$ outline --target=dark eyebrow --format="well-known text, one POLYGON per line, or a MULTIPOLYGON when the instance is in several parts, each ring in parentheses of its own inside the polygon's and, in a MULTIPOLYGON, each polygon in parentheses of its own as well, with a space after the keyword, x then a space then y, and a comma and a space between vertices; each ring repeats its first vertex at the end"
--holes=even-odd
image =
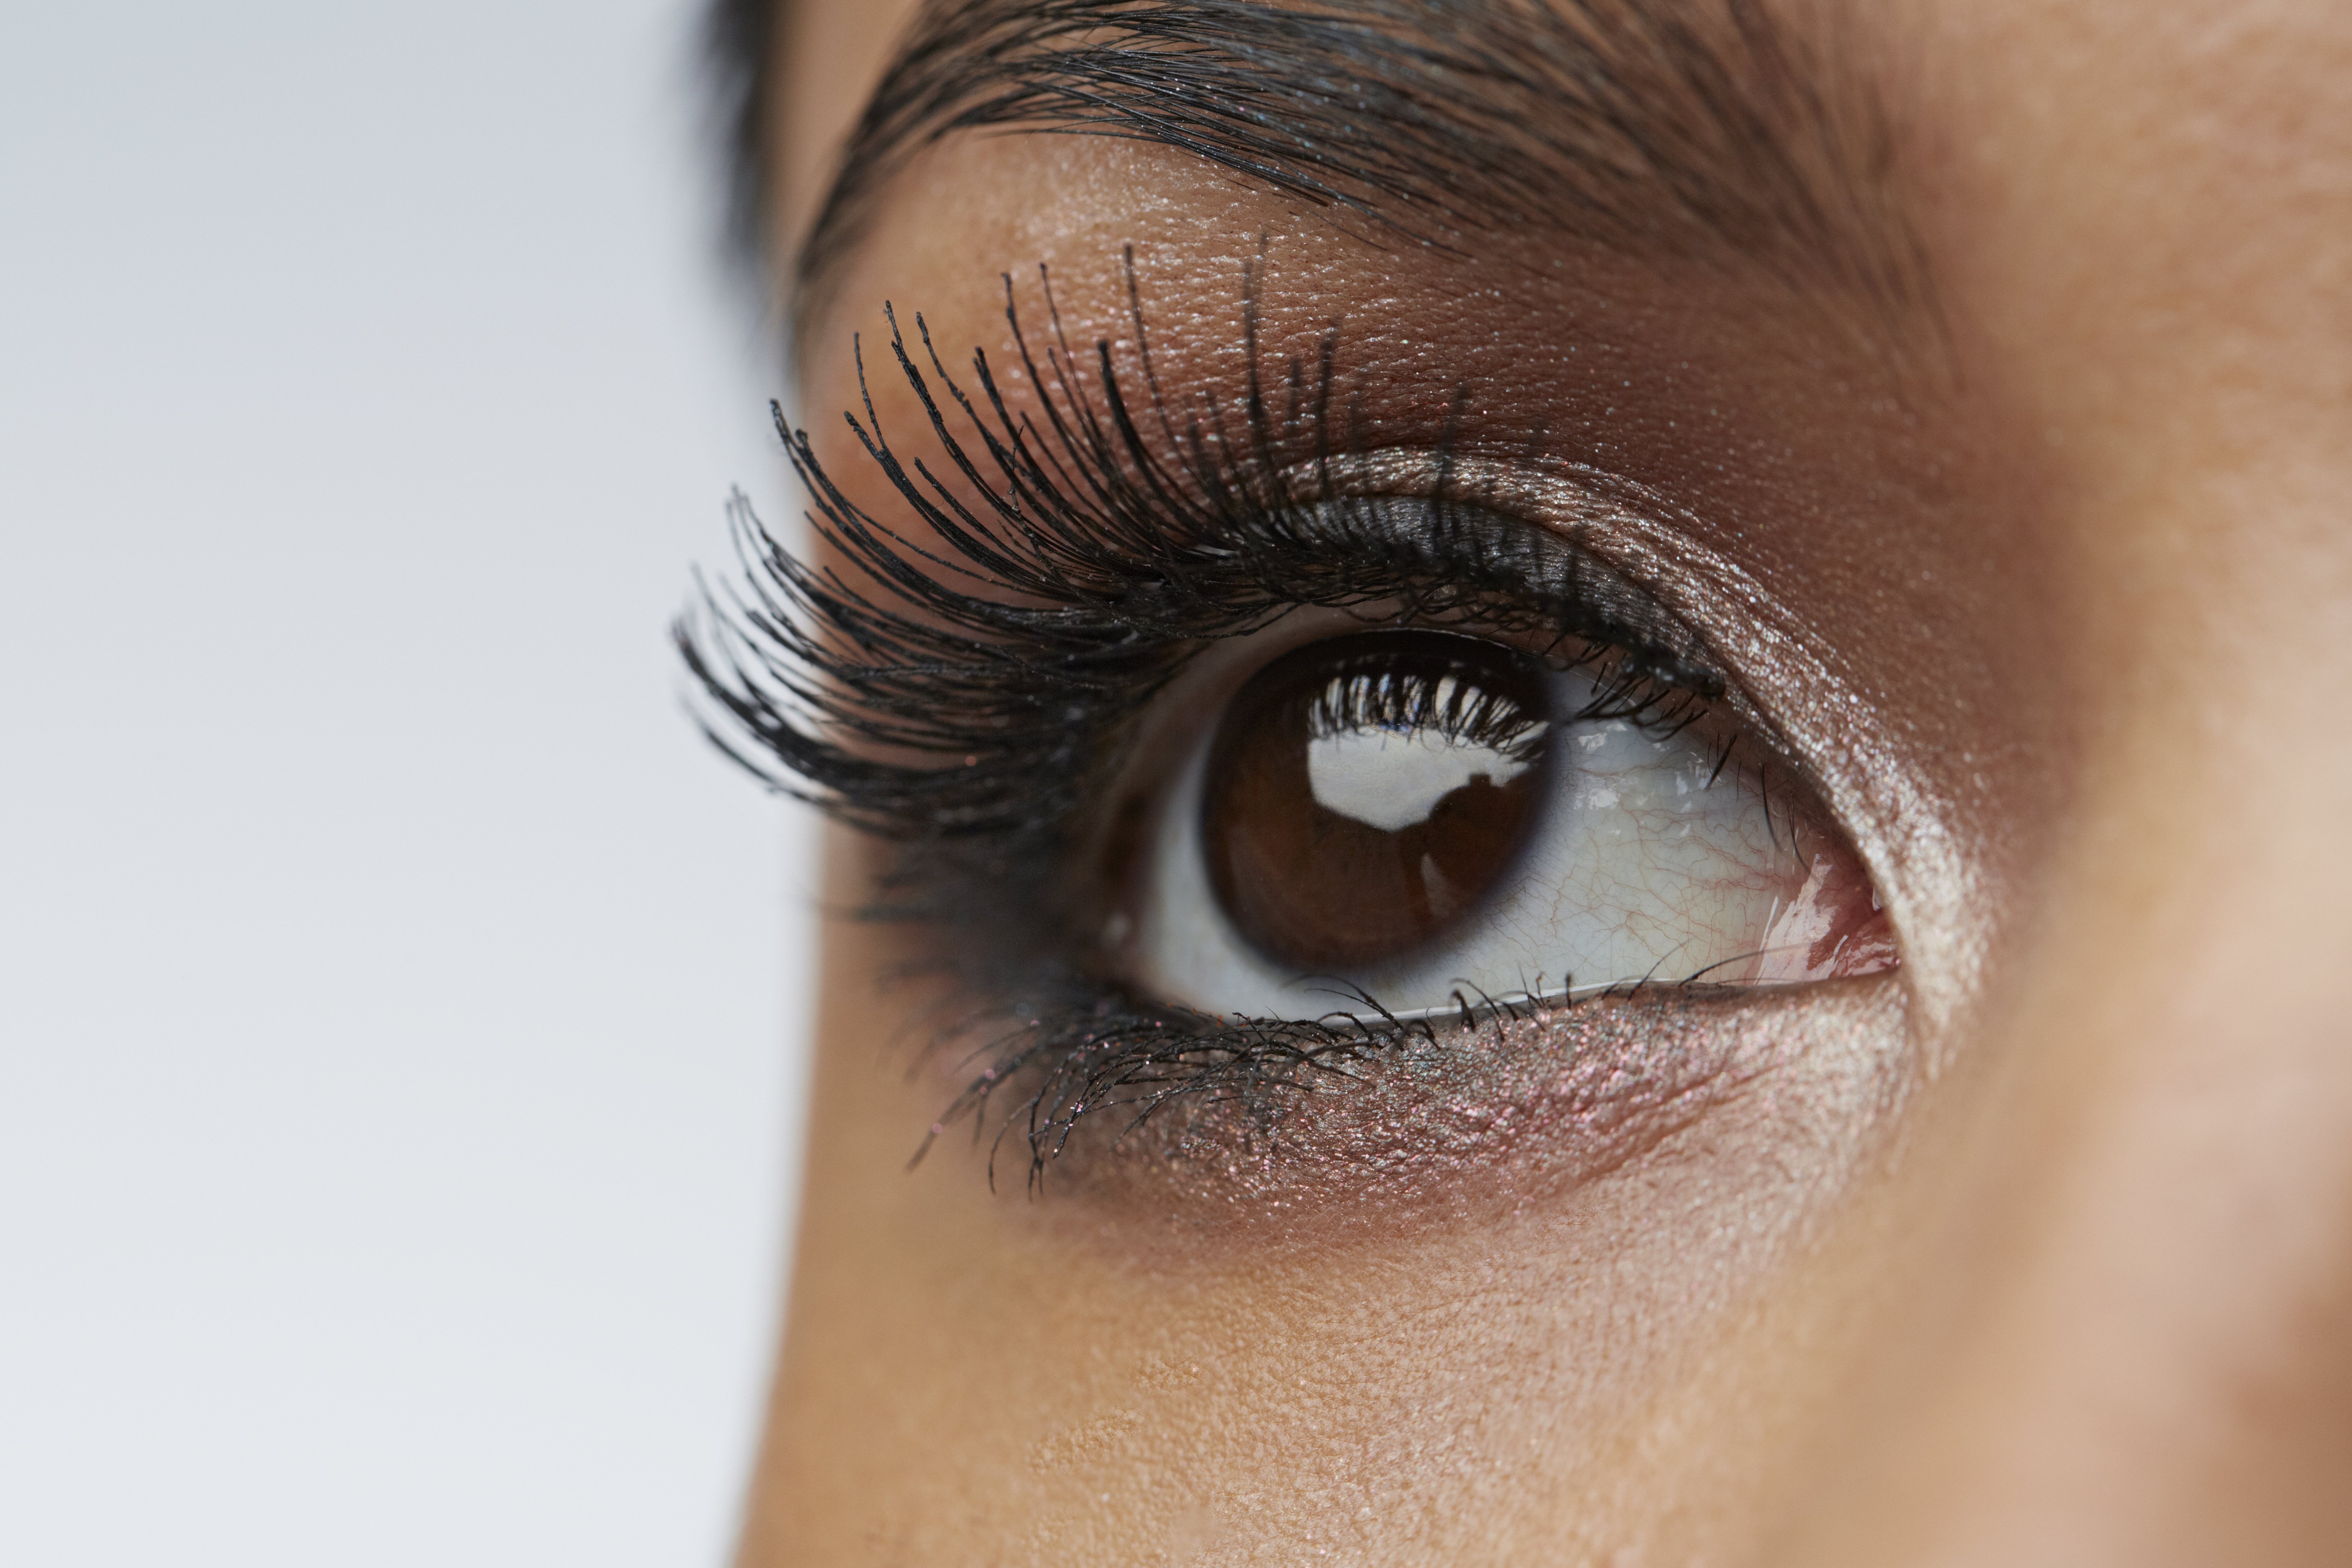
POLYGON ((796 259, 797 315, 821 297, 857 239, 881 188, 917 152, 957 132, 979 129, 1103 135, 1163 143, 1222 166, 1243 183, 1365 220, 1396 237, 1455 250, 1482 232, 1530 226, 1621 249, 1681 255, 1719 249, 1781 273, 1862 291, 1882 305, 1916 302, 1924 291, 1918 248, 1897 197, 1895 121, 1848 37, 1822 27, 1799 32, 1751 0, 1318 0, 1290 7, 1244 0, 947 0, 926 6, 845 143, 836 178, 796 259))

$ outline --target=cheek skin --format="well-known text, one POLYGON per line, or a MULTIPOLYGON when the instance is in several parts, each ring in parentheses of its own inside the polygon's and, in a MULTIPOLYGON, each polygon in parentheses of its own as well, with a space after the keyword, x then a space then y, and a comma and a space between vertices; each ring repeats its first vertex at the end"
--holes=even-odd
MULTIPOLYGON (((1031 1203, 1017 1191, 992 1197, 961 1148, 905 1170, 910 1131, 938 1102, 876 1055, 870 1000, 836 987, 824 1017, 810 1183, 794 1276, 791 1342, 820 1354, 787 1353, 749 1548, 783 1561, 1183 1561, 1320 1542, 1374 1561, 1488 1561, 1500 1542, 1561 1543, 1570 1560, 1629 1550, 1686 1560, 1747 1510, 1768 1506, 1779 1472, 1769 1461, 1737 1479, 1674 1475, 1639 1459, 1726 1405, 1768 1399, 1793 1429, 1822 1394, 1775 1386, 1786 1339, 1815 1331, 1791 1307, 1776 1265, 1819 1254, 1835 1231, 1827 1209, 1858 1162, 1874 1162, 1901 1087, 1873 1044, 1895 997, 1865 983, 1816 1021, 1801 1053, 1760 1030, 1713 1081, 1641 1094, 1592 1082, 1548 1104, 1501 1080, 1370 1097, 1307 1135, 1351 1144, 1362 1202, 1347 1204, 1297 1179, 1299 1164, 1198 1172, 1199 1201, 1176 1207, 1031 1203), (1556 1130, 1501 1124, 1497 1108, 1517 1104, 1528 1121, 1584 1118, 1603 1156, 1572 1171, 1559 1164, 1556 1130), (1418 1195, 1423 1213, 1403 1226, 1384 1193, 1418 1195)), ((864 973, 888 961, 870 928, 834 927, 827 963, 864 973)))
POLYGON ((2352 688, 2352 533, 2345 527, 2352 431, 2352 13, 2330 6, 2084 5, 2056 11, 2001 2, 1941 10, 1932 47, 1949 59, 2033 59, 2031 70, 1974 73, 1967 110, 1984 133, 1952 161, 1949 226, 1930 236, 1992 362, 2032 396, 2027 428, 2064 479, 2047 557, 2067 620, 2065 653, 2049 673, 2078 727, 2072 820, 2042 879, 2050 896, 2029 914, 2032 962, 2009 984, 1953 1103, 1973 1109, 1913 1161, 1923 1323, 1899 1318, 1853 1350, 1885 1370, 1886 1405, 1832 1457, 1871 1507, 1819 1510, 1792 1562, 2340 1563, 2352 1531, 2352 1079, 2344 897, 2352 871, 2342 783, 2352 772, 2344 727, 2313 702, 2352 688))

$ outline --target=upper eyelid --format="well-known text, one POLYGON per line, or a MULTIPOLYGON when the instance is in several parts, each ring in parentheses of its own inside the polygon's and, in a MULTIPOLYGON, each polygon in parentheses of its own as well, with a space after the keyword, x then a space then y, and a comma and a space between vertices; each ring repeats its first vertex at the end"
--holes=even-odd
POLYGON ((1712 698, 1722 695, 1730 682, 1702 637, 1572 528, 1559 528, 1513 512, 1488 490, 1462 481, 1459 459, 1449 454, 1391 448, 1323 460, 1313 467, 1315 481, 1328 492, 1319 506, 1349 509, 1360 516, 1376 516, 1399 504, 1433 510, 1450 558, 1468 569, 1470 552, 1518 576, 1529 597, 1557 601, 1590 617, 1585 625, 1560 628, 1588 640, 1619 646, 1653 661, 1661 679, 1712 698), (1411 467, 1420 467, 1430 481, 1419 487, 1400 487, 1399 475, 1411 467), (1351 488, 1359 479, 1371 480, 1369 489, 1351 488))

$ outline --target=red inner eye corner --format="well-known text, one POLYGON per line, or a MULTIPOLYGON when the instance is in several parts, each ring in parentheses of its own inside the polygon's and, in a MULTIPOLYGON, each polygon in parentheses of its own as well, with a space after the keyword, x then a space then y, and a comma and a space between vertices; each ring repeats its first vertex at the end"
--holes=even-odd
POLYGON ((1797 860, 1806 868, 1802 881, 1769 926, 1751 980, 1759 982, 1792 982, 1868 975, 1894 969, 1900 963, 1892 923, 1858 855, 1840 837, 1819 826, 1799 823, 1795 836, 1797 860))

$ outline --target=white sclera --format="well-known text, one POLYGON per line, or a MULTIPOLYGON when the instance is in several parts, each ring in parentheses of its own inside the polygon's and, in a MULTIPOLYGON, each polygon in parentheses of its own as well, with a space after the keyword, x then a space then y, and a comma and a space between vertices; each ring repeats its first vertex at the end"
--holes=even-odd
MULTIPOLYGON (((1718 751, 1693 732, 1661 739, 1619 718, 1565 724, 1552 736, 1551 775, 1520 858, 1470 911, 1423 949, 1354 973, 1303 975, 1263 955, 1234 928, 1210 882, 1201 834, 1209 737, 1193 748, 1160 815, 1139 907, 1135 950, 1139 981, 1161 997, 1210 1013, 1287 1017, 1368 1012, 1350 989, 1360 988, 1394 1014, 1454 1011, 1455 990, 1469 997, 1578 994, 1645 980, 1747 979, 1776 916, 1805 881, 1786 831, 1768 822, 1766 797, 1738 768, 1717 769, 1718 751)), ((1481 771, 1501 784, 1517 765, 1495 751, 1368 735, 1331 748, 1312 782, 1326 805, 1387 829, 1415 820, 1429 802, 1481 771)), ((1552 674, 1551 711, 1572 715, 1592 703, 1595 683, 1584 671, 1552 674)))

